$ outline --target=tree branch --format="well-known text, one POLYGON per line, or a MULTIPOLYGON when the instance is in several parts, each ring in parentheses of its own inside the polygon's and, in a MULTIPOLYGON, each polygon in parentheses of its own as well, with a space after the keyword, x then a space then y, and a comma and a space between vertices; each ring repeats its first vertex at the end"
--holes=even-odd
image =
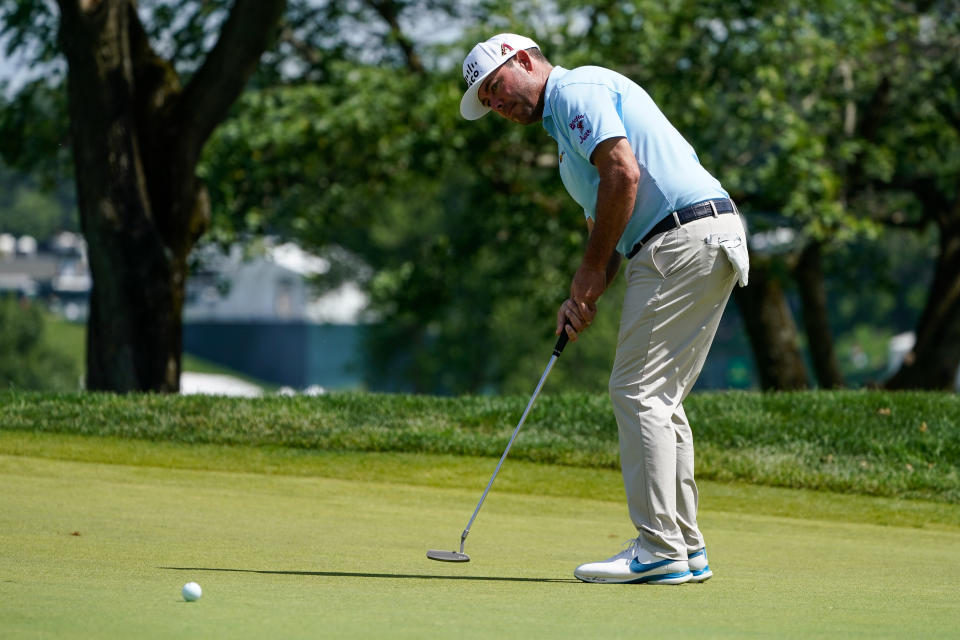
POLYGON ((884 75, 871 94, 869 99, 861 110, 862 115, 856 126, 855 130, 858 137, 872 142, 876 137, 890 106, 890 96, 893 88, 889 75, 884 75))
POLYGON ((406 59, 408 68, 413 72, 420 74, 424 72, 423 63, 410 40, 403 31, 399 23, 399 12, 397 3, 393 0, 368 0, 369 4, 387 24, 391 35, 403 52, 406 59))
POLYGON ((280 41, 287 43, 293 48, 293 50, 312 66, 317 66, 322 62, 323 57, 319 51, 307 42, 298 38, 293 29, 288 25, 283 28, 279 36, 280 41))
POLYGON ((909 230, 919 232, 927 227, 930 220, 925 217, 919 220, 909 221, 899 221, 892 216, 883 216, 885 217, 874 218, 874 221, 882 225, 891 229, 904 230, 909 230))
POLYGON ((177 132, 177 143, 188 146, 183 149, 188 160, 198 159, 202 146, 216 127, 226 116, 230 107, 241 93, 273 36, 286 5, 286 0, 236 0, 234 5, 221 31, 219 39, 185 89, 174 111, 172 124, 177 132))

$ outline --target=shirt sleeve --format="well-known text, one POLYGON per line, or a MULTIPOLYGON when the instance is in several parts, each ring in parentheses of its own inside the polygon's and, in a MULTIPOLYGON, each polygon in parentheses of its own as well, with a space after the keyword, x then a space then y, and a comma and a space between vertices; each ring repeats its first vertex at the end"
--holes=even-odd
POLYGON ((556 95, 553 110, 562 134, 568 139, 570 148, 589 162, 591 156, 597 145, 604 140, 616 137, 626 137, 626 132, 620 112, 619 95, 603 84, 578 82, 560 88, 556 95))

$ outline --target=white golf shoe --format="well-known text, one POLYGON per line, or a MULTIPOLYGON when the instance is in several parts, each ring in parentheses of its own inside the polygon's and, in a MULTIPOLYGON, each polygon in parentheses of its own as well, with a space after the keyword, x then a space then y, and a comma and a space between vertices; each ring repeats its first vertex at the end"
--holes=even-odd
POLYGON ((602 583, 633 583, 673 585, 688 582, 692 575, 687 561, 666 559, 651 554, 638 545, 637 540, 630 540, 626 549, 604 561, 584 564, 576 568, 574 572, 575 577, 583 582, 602 583))
POLYGON ((688 555, 688 563, 691 574, 690 582, 700 583, 704 582, 712 577, 713 573, 709 566, 706 551, 704 547, 688 555))

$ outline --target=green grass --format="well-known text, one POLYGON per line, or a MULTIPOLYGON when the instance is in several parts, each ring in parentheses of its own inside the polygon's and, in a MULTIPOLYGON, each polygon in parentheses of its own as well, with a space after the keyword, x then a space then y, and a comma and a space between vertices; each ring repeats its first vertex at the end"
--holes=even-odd
POLYGON ((697 395, 686 404, 698 437, 702 525, 716 577, 703 585, 649 587, 581 584, 571 578, 575 565, 611 555, 632 533, 616 463, 616 433, 604 397, 576 395, 543 396, 510 455, 466 543, 471 563, 455 565, 427 561, 427 548, 453 549, 527 398, 440 398, 362 394, 248 399, 173 396, 2 392, 0 407, 0 638, 221 637, 553 638, 651 636, 707 638, 954 637, 960 609, 960 578, 950 569, 960 563, 960 508, 956 496, 957 398, 950 395, 859 393, 697 395), (183 603, 178 591, 187 580, 201 583, 205 596, 197 603, 183 603), (929 460, 927 469, 900 470, 904 460, 929 460))
MULTIPOLYGON (((685 405, 696 435, 699 478, 764 485, 960 503, 960 397, 952 394, 922 393, 889 393, 860 391, 775 394, 737 393, 693 394, 685 405)), ((316 397, 240 399, 148 395, 68 394, 54 395, 4 391, 0 395, 0 429, 200 444, 218 444, 330 451, 405 452, 486 457, 499 457, 526 403, 526 397, 475 397, 455 398, 347 393, 316 397)), ((539 399, 511 453, 511 459, 611 470, 618 467, 617 434, 607 398, 599 395, 547 394, 539 399)))
MULTIPOLYGON (((478 489, 486 485, 496 463, 489 458, 409 453, 380 453, 315 451, 290 448, 188 444, 73 435, 0 431, 0 454, 60 460, 190 470, 240 472, 309 477, 325 477, 364 482, 386 482, 437 488, 478 489)), ((713 509, 745 513, 913 527, 945 526, 960 527, 960 506, 940 502, 877 497, 867 500, 853 495, 700 480, 701 487, 709 487, 713 509)), ((567 467, 511 459, 497 478, 496 491, 623 502, 624 497, 619 470, 567 467)))
MULTIPOLYGON (((523 476, 553 476, 561 486, 572 486, 590 470, 510 462, 496 485, 466 542, 471 563, 456 565, 429 562, 423 555, 428 548, 453 549, 481 488, 456 482, 445 488, 391 475, 407 462, 474 483, 473 461, 449 457, 367 453, 330 462, 329 472, 347 477, 175 469, 0 455, 0 549, 0 636, 7 638, 218 637, 241 638, 427 638, 709 637, 713 638, 954 637, 960 608, 957 597, 960 580, 951 568, 960 565, 960 528, 955 523, 921 527, 881 525, 807 515, 794 517, 724 508, 731 504, 778 504, 787 511, 801 492, 704 483, 700 523, 707 535, 714 578, 702 586, 650 587, 580 584, 570 576, 577 563, 609 556, 631 532, 622 501, 538 493, 523 476), (205 596, 194 604, 181 601, 180 585, 191 580, 201 583, 205 596)), ((5 432, 0 443, 31 438, 40 450, 105 448, 113 456, 132 446, 145 458, 167 458, 169 446, 195 460, 244 458, 260 449, 5 432)), ((854 512, 885 510, 874 497, 840 496, 854 512)), ((604 477, 612 483, 615 471, 593 470, 604 477)))

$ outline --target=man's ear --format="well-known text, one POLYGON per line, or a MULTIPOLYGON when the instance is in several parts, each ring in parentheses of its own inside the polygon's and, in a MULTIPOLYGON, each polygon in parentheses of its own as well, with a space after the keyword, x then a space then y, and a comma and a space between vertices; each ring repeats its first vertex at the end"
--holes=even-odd
POLYGON ((533 65, 532 61, 526 50, 520 49, 515 55, 516 60, 518 64, 528 71, 532 71, 533 65))

